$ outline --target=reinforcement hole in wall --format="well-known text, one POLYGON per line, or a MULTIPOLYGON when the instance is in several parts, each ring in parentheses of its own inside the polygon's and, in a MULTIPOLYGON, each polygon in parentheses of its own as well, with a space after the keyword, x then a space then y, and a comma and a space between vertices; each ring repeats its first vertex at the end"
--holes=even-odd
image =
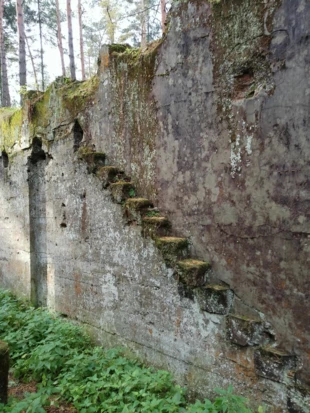
POLYGON ((73 130, 74 142, 74 146, 73 148, 75 153, 78 150, 83 139, 83 130, 80 125, 78 121, 76 120, 74 124, 73 130))
POLYGON ((8 154, 4 151, 3 150, 1 154, 3 166, 4 168, 8 168, 9 163, 9 159, 8 154))

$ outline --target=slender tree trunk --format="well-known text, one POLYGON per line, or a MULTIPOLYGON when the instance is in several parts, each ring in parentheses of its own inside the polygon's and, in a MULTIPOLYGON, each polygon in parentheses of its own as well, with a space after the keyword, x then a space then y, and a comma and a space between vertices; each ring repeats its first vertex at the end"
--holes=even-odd
POLYGON ((23 1, 21 0, 16 0, 16 6, 17 24, 18 28, 19 46, 19 72, 20 86, 21 88, 25 86, 26 86, 26 58, 25 41, 24 18, 23 10, 22 5, 23 1))
POLYGON ((161 17, 162 31, 164 34, 165 29, 166 15, 166 0, 161 0, 161 17))
POLYGON ((7 107, 11 106, 10 96, 9 92, 8 77, 7 72, 6 57, 4 37, 3 24, 4 4, 4 0, 0 0, 0 62, 1 66, 0 70, 1 80, 1 90, 2 102, 2 106, 7 107))
POLYGON ((64 78, 66 75, 64 60, 64 55, 62 41, 61 24, 60 15, 59 0, 56 0, 56 7, 57 25, 57 29, 58 47, 60 55, 62 70, 62 74, 64 78))
POLYGON ((142 18, 141 25, 141 47, 142 49, 146 47, 147 45, 147 14, 145 8, 146 7, 145 0, 141 0, 141 20, 142 18))
POLYGON ((37 75, 35 67, 34 59, 32 54, 31 51, 28 40, 27 36, 25 36, 25 39, 27 47, 31 62, 33 70, 34 77, 35 81, 35 86, 37 91, 39 87, 38 82, 37 75))
POLYGON ((81 62, 82 80, 85 80, 85 66, 83 40, 83 32, 82 19, 82 15, 81 0, 78 0, 78 9, 79 23, 80 41, 80 48, 81 62))
POLYGON ((44 73, 44 60, 43 43, 42 26, 41 11, 41 7, 40 0, 37 0, 38 12, 39 27, 40 45, 40 50, 41 68, 41 82, 42 90, 43 92, 45 88, 44 73))
POLYGON ((72 26, 72 17, 71 4, 71 0, 67 0, 67 10, 68 30, 68 34, 69 50, 70 70, 71 78, 72 80, 76 80, 75 64, 74 57, 73 39, 72 26))

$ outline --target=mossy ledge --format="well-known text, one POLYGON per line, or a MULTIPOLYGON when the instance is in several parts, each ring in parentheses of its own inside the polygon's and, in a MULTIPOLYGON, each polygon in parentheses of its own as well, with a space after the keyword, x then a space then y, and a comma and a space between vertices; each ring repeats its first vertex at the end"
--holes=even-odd
POLYGON ((57 94, 62 100, 64 109, 68 111, 73 118, 77 116, 81 112, 85 110, 91 103, 95 98, 96 91, 98 90, 99 84, 99 80, 98 76, 94 76, 89 79, 85 81, 76 81, 70 82, 66 84, 57 90, 57 94))
POLYGON ((15 143, 20 143, 21 137, 21 133, 23 121, 23 110, 14 108, 0 108, 0 142, 1 150, 6 152, 10 154, 15 143))

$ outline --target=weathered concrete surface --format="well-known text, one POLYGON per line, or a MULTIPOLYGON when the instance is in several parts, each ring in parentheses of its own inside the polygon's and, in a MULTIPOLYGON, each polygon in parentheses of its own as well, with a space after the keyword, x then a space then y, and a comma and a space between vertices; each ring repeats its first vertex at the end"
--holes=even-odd
POLYGON ((10 161, 8 167, 4 167, 3 160, 3 155, 0 159, 0 178, 1 182, 0 195, 1 214, 0 227, 1 242, 0 257, 0 278, 1 286, 24 296, 30 299, 30 255, 29 212, 29 194, 27 182, 27 155, 22 152, 10 161))
POLYGON ((180 382, 201 395, 211 395, 214 388, 233 384, 237 392, 247 395, 257 404, 265 402, 276 412, 308 412, 309 390, 308 266, 309 206, 309 38, 310 6, 305 0, 270 1, 267 8, 255 0, 224 0, 211 6, 207 1, 184 1, 174 4, 165 40, 141 56, 122 47, 102 51, 99 94, 95 95, 96 80, 83 84, 63 84, 59 81, 29 104, 24 117, 0 128, 0 145, 9 155, 9 166, 1 166, 1 231, 0 260, 1 285, 87 324, 99 341, 107 345, 122 344, 148 362, 172 370, 180 382), (141 237, 141 226, 127 224, 122 206, 114 203, 108 190, 103 190, 101 180, 87 171, 87 165, 76 155, 80 143, 106 153, 108 164, 122 168, 132 176, 140 196, 150 198, 170 219, 176 237, 189 236, 193 256, 212 263, 214 281, 223 280, 229 293, 219 314, 208 314, 193 295, 180 294, 180 289, 153 240, 141 237), (254 363, 259 330, 268 320, 268 341, 275 341, 286 353, 265 353, 261 362, 254 363), (241 316, 259 322, 234 323, 236 338, 243 329, 242 347, 231 343, 226 330, 226 313, 231 306, 236 320, 241 316), (293 369, 280 354, 297 359, 293 369), (275 358, 281 368, 278 373, 269 370, 275 358))
POLYGON ((255 13, 251 13, 259 2, 223 2, 223 8, 230 8, 230 20, 237 26, 237 19, 246 33, 239 30, 231 41, 231 52, 240 46, 241 52, 234 57, 244 59, 242 68, 234 66, 235 61, 222 61, 220 43, 233 34, 228 23, 212 29, 207 22, 218 24, 221 5, 214 6, 213 12, 207 2, 190 2, 174 10, 170 29, 161 50, 154 88, 161 128, 157 143, 157 165, 158 205, 170 215, 176 231, 190 236, 194 250, 200 258, 210 259, 217 275, 228 283, 245 302, 264 312, 276 331, 278 339, 288 351, 303 354, 303 379, 309 382, 310 361, 308 352, 303 351, 310 346, 309 325, 309 221, 310 177, 309 112, 310 105, 309 48, 310 12, 309 3, 301 0, 294 2, 286 0, 278 4, 274 14, 266 8, 265 20, 272 18, 267 28, 262 19, 256 31, 251 26, 257 24, 255 13), (236 79, 250 73, 246 89, 253 88, 248 98, 236 93, 236 79), (259 78, 259 70, 252 63, 260 53, 269 66, 264 85, 259 78), (251 37, 251 29, 254 35, 266 37, 265 49, 251 37), (224 90, 223 77, 228 91, 224 90))

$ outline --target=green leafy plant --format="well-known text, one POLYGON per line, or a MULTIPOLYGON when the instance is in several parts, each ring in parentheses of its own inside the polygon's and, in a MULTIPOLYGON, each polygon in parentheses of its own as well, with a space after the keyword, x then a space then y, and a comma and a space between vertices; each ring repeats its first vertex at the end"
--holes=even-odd
POLYGON ((15 377, 23 381, 36 380, 38 384, 36 393, 25 393, 23 400, 11 398, 6 406, 0 404, 0 411, 4 413, 45 413, 45 408, 62 400, 69 402, 81 413, 101 413, 105 412, 126 413, 179 413, 183 412, 198 413, 249 413, 250 411, 246 406, 246 398, 234 395, 231 385, 227 390, 216 390, 219 395, 214 402, 207 400, 190 405, 186 401, 185 390, 175 384, 169 372, 147 367, 124 357, 121 348, 107 350, 92 345, 89 338, 82 329, 42 309, 34 309, 5 291, 0 290, 0 339, 8 342, 15 377))
POLYGON ((132 198, 136 196, 136 193, 134 189, 132 187, 129 191, 129 197, 131 197, 132 198))
POLYGON ((153 211, 148 211, 146 214, 147 217, 154 217, 159 216, 159 211, 151 210, 153 211))

